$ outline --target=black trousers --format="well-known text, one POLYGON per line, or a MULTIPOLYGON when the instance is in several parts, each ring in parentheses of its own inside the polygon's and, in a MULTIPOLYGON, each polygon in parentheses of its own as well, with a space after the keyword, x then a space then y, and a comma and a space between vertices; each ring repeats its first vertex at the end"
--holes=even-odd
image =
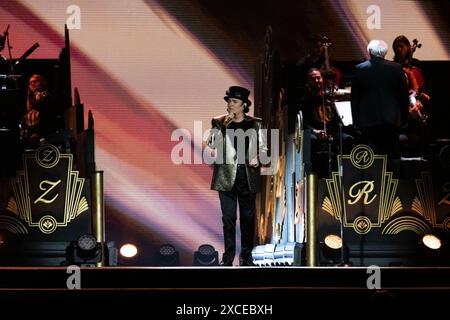
POLYGON ((400 159, 399 128, 392 126, 375 126, 377 127, 360 128, 361 134, 361 142, 366 144, 370 146, 376 154, 387 155, 395 159, 400 159))
POLYGON ((222 214, 224 241, 224 246, 225 250, 223 256, 223 261, 227 263, 232 263, 234 259, 236 251, 236 233, 237 207, 239 203, 239 213, 241 237, 241 249, 240 258, 244 260, 251 260, 251 253, 254 243, 255 223, 256 201, 256 194, 249 191, 248 188, 247 178, 244 165, 239 165, 235 183, 232 191, 219 191, 219 195, 222 214))
POLYGON ((370 146, 373 150, 375 154, 384 155, 388 156, 387 166, 387 170, 393 172, 394 177, 400 177, 401 170, 400 153, 399 128, 392 126, 376 126, 378 127, 360 128, 361 134, 361 142, 370 146))

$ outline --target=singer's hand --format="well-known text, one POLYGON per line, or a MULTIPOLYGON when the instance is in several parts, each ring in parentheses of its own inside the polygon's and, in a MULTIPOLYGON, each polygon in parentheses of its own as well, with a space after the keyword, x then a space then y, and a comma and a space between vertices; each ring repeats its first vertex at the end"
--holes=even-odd
POLYGON ((228 110, 229 113, 228 114, 225 118, 224 121, 224 125, 227 126, 231 123, 235 116, 236 115, 232 112, 228 110))
POLYGON ((259 163, 258 158, 254 158, 249 161, 249 166, 254 167, 258 167, 259 165, 259 163))

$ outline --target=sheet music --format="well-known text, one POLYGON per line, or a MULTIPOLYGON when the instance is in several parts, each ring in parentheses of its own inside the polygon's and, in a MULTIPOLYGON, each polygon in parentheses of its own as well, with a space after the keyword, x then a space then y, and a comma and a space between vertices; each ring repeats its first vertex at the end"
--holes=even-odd
POLYGON ((335 104, 337 113, 338 113, 339 118, 341 118, 344 126, 352 125, 353 124, 351 108, 351 102, 349 101, 336 101, 335 104))

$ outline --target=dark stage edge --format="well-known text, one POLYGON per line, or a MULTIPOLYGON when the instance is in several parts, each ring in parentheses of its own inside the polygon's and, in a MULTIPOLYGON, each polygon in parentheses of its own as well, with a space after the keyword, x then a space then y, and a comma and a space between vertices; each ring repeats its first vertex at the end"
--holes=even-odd
MULTIPOLYGON (((393 305, 447 308, 444 302, 450 302, 450 267, 419 268, 405 267, 385 267, 379 269, 381 289, 367 289, 367 279, 374 274, 366 268, 356 267, 208 267, 204 268, 200 267, 84 267, 80 269, 81 289, 67 289, 67 280, 72 274, 64 267, 0 267, 0 303, 5 306, 9 303, 18 303, 22 305, 48 305, 71 306, 75 305, 90 306, 138 307, 161 311, 164 316, 177 318, 181 315, 176 313, 189 307, 208 306, 215 309, 220 319, 219 311, 236 311, 242 314, 225 314, 234 317, 244 316, 243 311, 249 312, 253 305, 253 312, 270 309, 272 316, 293 308, 301 310, 323 306, 321 313, 335 312, 332 307, 354 308, 359 306, 392 304, 393 305)), ((268 317, 267 313, 252 314, 250 318, 268 317)), ((193 319, 202 315, 189 315, 193 319)))

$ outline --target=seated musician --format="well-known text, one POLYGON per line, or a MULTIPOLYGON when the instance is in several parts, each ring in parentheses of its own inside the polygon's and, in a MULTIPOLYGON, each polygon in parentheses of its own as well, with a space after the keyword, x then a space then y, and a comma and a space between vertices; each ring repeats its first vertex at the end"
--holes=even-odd
POLYGON ((332 65, 328 51, 331 43, 327 37, 317 34, 313 34, 310 38, 309 50, 307 55, 298 60, 295 67, 296 71, 296 76, 294 80, 295 86, 293 95, 297 95, 288 102, 293 102, 297 103, 302 97, 305 87, 305 79, 306 81, 308 71, 312 68, 320 69, 324 82, 324 87, 328 87, 331 83, 337 87, 340 87, 342 78, 342 72, 332 65))
MULTIPOLYGON (((318 174, 321 178, 330 176, 331 165, 336 159, 336 154, 339 144, 339 125, 341 121, 336 113, 335 109, 330 96, 328 96, 324 89, 324 80, 320 71, 315 68, 311 68, 307 73, 305 92, 300 102, 299 107, 303 114, 304 128, 311 130, 311 154, 312 170, 318 174)), ((344 149, 351 143, 352 137, 347 134, 343 134, 344 149)))
POLYGON ((428 121, 428 113, 426 110, 429 106, 430 97, 425 93, 425 80, 420 65, 420 61, 412 56, 417 46, 417 40, 414 40, 413 47, 406 36, 401 35, 396 37, 392 45, 395 54, 394 61, 401 64, 407 78, 410 99, 408 123, 406 128, 402 130, 400 137, 400 141, 404 150, 401 152, 405 155, 424 155, 425 150, 426 134, 425 128, 428 121))
POLYGON ((40 143, 44 141, 45 137, 55 132, 59 129, 63 127, 62 122, 62 117, 61 113, 57 111, 53 97, 48 90, 47 82, 43 76, 34 74, 30 77, 28 82, 27 99, 26 104, 27 110, 21 125, 21 136, 23 143, 25 149, 34 149, 38 147, 40 143))

